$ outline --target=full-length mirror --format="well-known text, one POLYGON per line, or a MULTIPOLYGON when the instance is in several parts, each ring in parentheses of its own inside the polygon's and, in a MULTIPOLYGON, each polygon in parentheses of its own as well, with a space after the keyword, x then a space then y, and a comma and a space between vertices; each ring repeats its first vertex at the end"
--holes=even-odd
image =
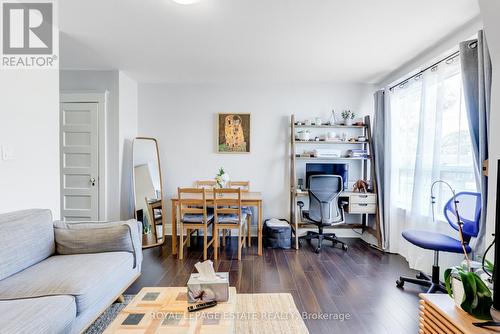
POLYGON ((164 239, 165 224, 161 168, 160 163, 158 145, 156 139, 144 137, 136 137, 133 143, 133 171, 135 214, 135 218, 142 223, 143 241, 143 248, 148 248, 163 245, 165 238, 164 239))

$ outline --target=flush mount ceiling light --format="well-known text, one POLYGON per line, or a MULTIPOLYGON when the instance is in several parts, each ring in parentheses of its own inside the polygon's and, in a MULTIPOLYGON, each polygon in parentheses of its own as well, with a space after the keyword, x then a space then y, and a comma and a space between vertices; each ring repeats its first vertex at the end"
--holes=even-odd
POLYGON ((172 0, 176 3, 184 5, 188 5, 197 3, 201 1, 202 0, 172 0))

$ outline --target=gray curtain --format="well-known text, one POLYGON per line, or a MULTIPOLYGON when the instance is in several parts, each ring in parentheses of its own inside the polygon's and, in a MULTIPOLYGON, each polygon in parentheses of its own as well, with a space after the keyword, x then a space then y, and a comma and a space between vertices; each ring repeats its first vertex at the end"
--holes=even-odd
POLYGON ((389 239, 388 235, 389 221, 389 198, 383 189, 389 189, 389 178, 385 176, 390 166, 385 166, 385 161, 389 161, 388 157, 390 154, 390 145, 385 145, 388 141, 386 137, 390 134, 389 121, 389 104, 384 90, 379 90, 374 93, 374 118, 372 135, 373 147, 373 155, 375 175, 375 179, 377 191, 379 215, 382 241, 382 249, 387 250, 389 239))
POLYGON ((485 247, 486 215, 487 207, 487 177, 483 175, 482 169, 483 161, 488 160, 488 141, 490 110, 491 92, 491 60, 483 30, 478 32, 478 39, 460 42, 460 58, 462 73, 464 95, 470 130, 475 167, 476 181, 478 186, 478 190, 481 194, 482 206, 479 235, 474 244, 475 254, 483 254, 485 247))

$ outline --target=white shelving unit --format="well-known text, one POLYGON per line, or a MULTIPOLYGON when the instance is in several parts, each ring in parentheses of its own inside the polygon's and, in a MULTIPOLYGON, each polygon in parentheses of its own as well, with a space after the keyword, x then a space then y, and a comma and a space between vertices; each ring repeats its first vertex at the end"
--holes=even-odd
MULTIPOLYGON (((298 248, 298 229, 308 224, 299 221, 300 219, 297 215, 297 198, 307 196, 307 192, 297 188, 297 164, 306 162, 349 161, 360 165, 358 179, 369 180, 372 185, 373 191, 376 192, 376 188, 373 165, 374 159, 372 148, 372 142, 369 116, 364 117, 364 125, 331 125, 327 124, 315 125, 308 125, 298 124, 294 114, 291 117, 290 133, 291 151, 290 157, 291 161, 290 170, 290 220, 295 238, 295 247, 298 248), (298 148, 319 146, 324 147, 344 147, 347 145, 352 145, 352 147, 362 148, 367 150, 368 154, 368 158, 349 157, 345 156, 339 157, 326 158, 310 156, 304 156, 297 152, 298 148), (297 129, 342 129, 356 134, 356 136, 364 136, 367 141, 315 140, 311 140, 305 141, 297 139, 297 129)), ((364 205, 374 211, 360 210, 353 210, 347 213, 362 215, 362 224, 348 224, 338 225, 334 228, 359 228, 370 233, 375 236, 380 247, 381 238, 380 235, 380 227, 375 193, 362 194, 345 191, 342 196, 347 197, 351 203, 349 209, 356 203, 360 203, 359 205, 364 205), (375 215, 375 224, 374 228, 368 227, 368 221, 370 213, 375 215), (359 202, 363 202, 367 200, 372 202, 369 204, 359 202)))

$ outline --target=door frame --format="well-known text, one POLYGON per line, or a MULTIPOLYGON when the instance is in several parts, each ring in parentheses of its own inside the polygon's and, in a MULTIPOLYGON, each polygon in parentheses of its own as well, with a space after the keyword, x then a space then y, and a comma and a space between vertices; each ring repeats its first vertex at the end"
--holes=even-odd
MULTIPOLYGON (((98 103, 98 173, 99 171, 98 182, 99 187, 98 194, 99 197, 98 202, 98 220, 107 220, 107 195, 106 174, 107 170, 106 155, 106 124, 109 96, 109 91, 61 91, 59 103, 98 103)), ((60 184, 61 193, 62 195, 62 180, 60 184)), ((59 131, 60 139, 62 130, 60 127, 59 131)), ((61 149, 62 142, 60 141, 59 145, 61 149)), ((62 169, 59 176, 62 178, 62 169)))

